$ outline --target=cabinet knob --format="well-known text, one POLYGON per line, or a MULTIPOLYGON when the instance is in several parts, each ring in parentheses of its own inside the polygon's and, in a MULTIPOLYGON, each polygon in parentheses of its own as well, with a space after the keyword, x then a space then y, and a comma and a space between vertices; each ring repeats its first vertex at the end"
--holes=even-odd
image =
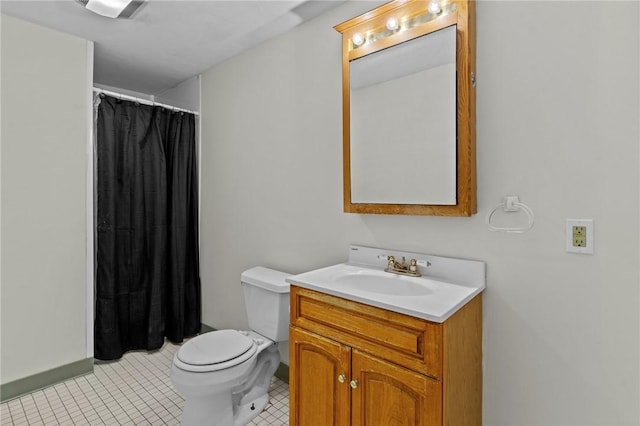
POLYGON ((338 381, 341 383, 345 383, 346 379, 346 376, 344 374, 340 374, 338 377, 338 381))
POLYGON ((350 384, 351 388, 355 389, 357 388, 359 384, 358 380, 354 379, 355 380, 351 380, 350 384))

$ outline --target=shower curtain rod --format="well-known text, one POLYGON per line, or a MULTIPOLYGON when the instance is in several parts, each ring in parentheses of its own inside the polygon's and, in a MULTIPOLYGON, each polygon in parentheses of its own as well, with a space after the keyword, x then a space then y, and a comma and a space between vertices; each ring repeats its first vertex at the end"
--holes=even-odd
POLYGON ((165 104, 160 103, 153 101, 140 98, 115 92, 94 87, 93 90, 95 93, 102 94, 100 93, 110 96, 124 100, 127 100, 147 105, 163 107, 164 108, 180 112, 184 112, 193 114, 199 116, 198 112, 193 111, 165 104))

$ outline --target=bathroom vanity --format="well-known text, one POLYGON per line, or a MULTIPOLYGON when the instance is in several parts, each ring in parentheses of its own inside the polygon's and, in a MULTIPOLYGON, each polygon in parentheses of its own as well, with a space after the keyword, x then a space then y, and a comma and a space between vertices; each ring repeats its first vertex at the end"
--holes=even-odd
POLYGON ((483 262, 472 261, 351 246, 349 262, 287 278, 291 284, 290 365, 290 425, 480 425, 482 404, 482 292, 485 286, 485 268, 483 262), (429 266, 421 267, 422 277, 408 277, 384 272, 385 258, 390 255, 399 258, 413 256, 429 266), (442 275, 446 269, 452 273, 446 280, 442 275))

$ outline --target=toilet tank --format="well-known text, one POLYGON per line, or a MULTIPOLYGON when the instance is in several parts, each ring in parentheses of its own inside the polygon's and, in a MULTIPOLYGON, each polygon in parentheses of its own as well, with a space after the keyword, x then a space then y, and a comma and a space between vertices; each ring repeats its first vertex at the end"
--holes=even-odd
POLYGON ((290 274, 262 267, 255 267, 245 271, 241 275, 241 283, 243 287, 244 297, 250 329, 276 342, 288 340, 289 314, 289 284, 285 280, 290 274))

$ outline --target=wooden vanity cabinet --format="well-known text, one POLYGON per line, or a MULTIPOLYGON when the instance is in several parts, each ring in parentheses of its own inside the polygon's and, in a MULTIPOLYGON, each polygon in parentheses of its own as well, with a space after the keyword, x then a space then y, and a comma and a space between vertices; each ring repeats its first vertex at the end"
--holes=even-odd
POLYGON ((290 424, 302 426, 383 425, 441 425, 460 426, 481 424, 482 385, 481 332, 481 294, 474 298, 443 323, 435 323, 292 285, 291 290, 290 363, 290 424))

